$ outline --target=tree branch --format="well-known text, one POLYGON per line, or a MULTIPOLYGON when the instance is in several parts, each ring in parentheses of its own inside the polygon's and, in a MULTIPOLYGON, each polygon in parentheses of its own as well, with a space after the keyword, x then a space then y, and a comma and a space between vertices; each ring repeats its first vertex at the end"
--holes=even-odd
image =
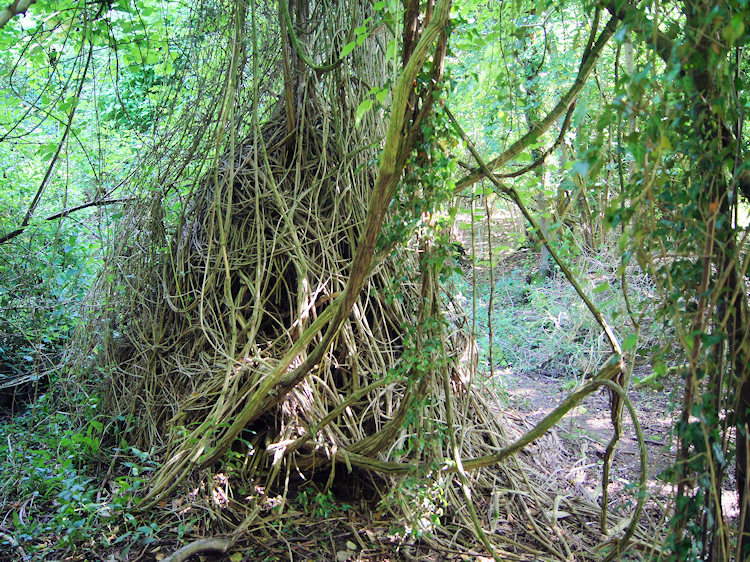
MULTIPOLYGON (((120 199, 106 199, 87 202, 79 205, 62 210, 43 219, 45 221, 51 221, 66 217, 76 212, 87 208, 103 206, 111 204, 124 203, 134 200, 130 198, 124 198, 120 199)), ((30 225, 26 224, 7 234, 0 237, 0 246, 23 233, 30 225)))
MULTIPOLYGON (((522 137, 514 143, 499 156, 487 163, 487 168, 491 171, 497 169, 516 157, 535 141, 562 115, 574 104, 578 95, 583 88, 608 40, 614 33, 619 23, 619 19, 613 17, 608 22, 588 56, 583 59, 576 79, 566 94, 560 99, 558 103, 542 120, 538 122, 522 137)), ((471 172, 456 182, 456 191, 460 192, 469 187, 486 175, 480 168, 474 168, 471 172)))
MULTIPOLYGON (((453 124, 459 136, 466 142, 469 149, 479 166, 481 173, 490 180, 498 191, 508 196, 516 205, 529 223, 537 232, 542 242, 548 249, 551 255, 579 296, 583 301, 596 321, 602 328, 614 353, 622 358, 623 352, 616 335, 600 311, 584 291, 571 270, 551 245, 543 232, 529 212, 515 189, 499 181, 478 153, 470 140, 448 108, 444 107, 446 114, 453 124)), ((620 358, 619 364, 622 372, 625 368, 620 358)))
POLYGON ((16 0, 1 10, 0 11, 0 29, 13 18, 17 15, 25 13, 36 0, 16 0))
MULTIPOLYGON (((37 191, 28 208, 20 227, 14 231, 0 238, 0 245, 21 234, 29 224, 32 217, 51 178, 57 163, 59 156, 71 130, 73 120, 77 107, 77 101, 70 110, 62 137, 52 158, 48 166, 44 177, 37 191)), ((76 100, 80 98, 84 82, 92 59, 93 51, 93 43, 91 43, 86 61, 75 96, 76 100)))
POLYGON ((564 137, 569 128, 571 119, 575 106, 575 101, 567 111, 557 139, 538 159, 520 170, 503 174, 496 174, 496 177, 505 179, 518 177, 542 165, 553 151, 557 149, 564 139, 564 137))

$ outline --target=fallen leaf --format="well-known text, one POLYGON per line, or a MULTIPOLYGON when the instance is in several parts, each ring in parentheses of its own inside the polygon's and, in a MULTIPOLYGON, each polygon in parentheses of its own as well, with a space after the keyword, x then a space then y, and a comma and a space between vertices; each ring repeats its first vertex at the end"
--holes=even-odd
POLYGON ((341 550, 336 553, 336 558, 337 562, 345 562, 351 558, 355 553, 349 550, 341 550))

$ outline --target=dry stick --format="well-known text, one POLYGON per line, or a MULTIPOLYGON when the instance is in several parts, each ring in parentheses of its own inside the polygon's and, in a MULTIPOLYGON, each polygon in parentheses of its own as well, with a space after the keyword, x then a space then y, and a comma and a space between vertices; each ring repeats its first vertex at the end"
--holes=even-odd
POLYGON ((353 393, 320 420, 311 426, 308 432, 300 436, 290 445, 286 449, 287 453, 295 452, 301 446, 316 435, 316 433, 340 415, 349 407, 357 401, 374 390, 388 383, 387 379, 382 378, 353 393))
POLYGON ((230 426, 219 437, 214 448, 206 451, 216 430, 212 421, 208 420, 193 431, 184 443, 194 442, 189 451, 184 448, 171 458, 156 475, 151 489, 141 502, 141 509, 148 509, 178 485, 195 466, 207 467, 220 458, 246 425, 276 405, 322 358, 354 304, 365 281, 370 274, 376 241, 389 203, 393 196, 400 171, 396 169, 399 154, 403 148, 402 138, 408 98, 413 82, 428 56, 430 47, 447 23, 450 7, 450 0, 441 0, 436 7, 432 18, 394 88, 392 110, 377 177, 368 206, 367 219, 352 265, 350 277, 344 291, 306 330, 251 395, 230 426), (287 374, 288 368, 313 339, 328 324, 327 329, 322 339, 300 366, 287 374))
MULTIPOLYGON (((305 362, 291 373, 284 375, 288 367, 300 353, 302 346, 296 345, 288 352, 248 402, 212 452, 201 461, 203 467, 219 458, 246 424, 271 408, 319 362, 351 310, 367 277, 371 271, 370 267, 378 235, 389 203, 392 198, 400 170, 396 170, 397 157, 400 150, 408 96, 414 79, 429 54, 429 48, 447 22, 450 2, 443 0, 436 6, 435 15, 423 34, 412 56, 403 71, 394 90, 391 117, 377 177, 368 207, 367 220, 352 263, 350 277, 344 290, 325 312, 331 309, 334 315, 322 340, 310 354, 305 362)), ((304 332, 299 341, 311 339, 323 328, 317 320, 304 332)))
MULTIPOLYGON (((305 54, 301 44, 293 28, 287 0, 279 0, 279 4, 286 26, 288 32, 295 50, 302 60, 312 69, 318 73, 322 73, 330 71, 340 65, 343 59, 340 58, 326 65, 315 65, 309 57, 305 54)), ((353 33, 354 28, 352 28, 347 39, 347 44, 353 33)))

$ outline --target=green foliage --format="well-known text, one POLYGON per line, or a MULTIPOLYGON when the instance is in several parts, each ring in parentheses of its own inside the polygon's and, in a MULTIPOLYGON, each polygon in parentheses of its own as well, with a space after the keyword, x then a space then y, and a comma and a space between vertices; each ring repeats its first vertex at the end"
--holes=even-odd
POLYGON ((317 518, 326 519, 337 516, 348 511, 351 507, 349 504, 337 502, 331 490, 323 491, 314 491, 307 489, 303 489, 297 494, 296 501, 307 515, 317 518))
POLYGON ((430 475, 421 474, 405 476, 381 501, 379 507, 383 511, 393 509, 395 505, 407 506, 397 511, 405 512, 410 515, 408 520, 403 522, 392 530, 393 535, 401 539, 408 537, 418 539, 428 536, 441 526, 447 504, 446 488, 449 484, 449 479, 442 475, 435 477, 439 472, 435 471, 430 475))
MULTIPOLYGON (((653 353, 654 372, 639 381, 651 385, 679 366, 689 388, 699 388, 677 429, 687 454, 665 478, 676 482, 688 475, 697 486, 677 497, 675 528, 666 545, 675 560, 704 557, 711 532, 711 488, 736 459, 728 424, 739 389, 731 371, 729 320, 721 311, 746 294, 717 290, 725 262, 747 263, 743 248, 734 244, 747 233, 732 221, 742 190, 733 178, 750 164, 741 161, 750 128, 745 125, 742 138, 730 140, 750 114, 747 79, 748 1, 655 3, 649 0, 627 11, 613 45, 604 54, 595 76, 579 95, 569 131, 544 165, 552 191, 534 174, 509 179, 525 203, 541 199, 538 215, 550 219, 555 247, 565 260, 581 263, 606 246, 606 233, 621 232, 619 271, 645 270, 649 286, 634 296, 636 313, 646 310, 652 281, 661 300, 657 319, 634 327, 615 267, 584 271, 596 303, 617 327, 629 356, 653 353), (632 70, 623 63, 630 39, 636 44, 632 70), (669 39, 668 53, 659 52, 659 39, 669 39), (676 336, 681 350, 664 340, 676 336), (565 209, 551 208, 556 195, 565 209)), ((146 134, 174 122, 181 111, 194 111, 197 120, 211 96, 195 98, 179 93, 203 91, 202 79, 223 62, 220 47, 198 62, 188 56, 195 44, 217 46, 223 11, 210 3, 194 8, 206 24, 196 33, 177 38, 170 30, 183 27, 193 7, 172 2, 158 8, 147 0, 96 2, 49 0, 0 28, 0 158, 4 163, 0 188, 0 237, 30 219, 26 232, 0 248, 0 376, 33 374, 37 379, 55 366, 79 321, 78 308, 99 265, 101 249, 122 213, 91 209, 63 222, 42 220, 67 207, 116 195, 129 166, 148 145, 146 134), (37 209, 30 206, 38 191, 42 196, 37 209)), ((30 552, 49 540, 68 548, 96 548, 157 541, 159 529, 154 522, 138 523, 130 508, 154 464, 149 455, 120 443, 118 451, 107 447, 104 438, 109 420, 98 419, 92 403, 90 421, 80 427, 42 396, 33 410, 0 426, 0 490, 9 504, 22 506, 11 519, 14 533, 30 552), (97 485, 96 465, 110 456, 124 456, 108 492, 97 485)), ((593 7, 588 3, 532 1, 488 4, 472 0, 456 3, 449 67, 450 102, 486 154, 497 154, 551 108, 576 75, 587 40, 593 7)), ((528 284, 529 264, 495 282, 491 326, 487 319, 490 288, 478 285, 477 315, 482 362, 486 364, 491 330, 497 367, 578 377, 592 373, 608 354, 595 323, 560 278, 528 284)), ((422 123, 421 137, 391 206, 390 220, 377 244, 380 250, 419 244, 420 269, 404 266, 386 298, 402 300, 401 283, 417 283, 433 274, 468 308, 470 291, 459 270, 450 233, 457 211, 454 179, 463 172, 454 154, 461 151, 440 110, 422 123)), ((389 376, 412 385, 447 365, 440 341, 448 323, 436 314, 420 314, 420 322, 402 327, 403 355, 389 376)), ((438 525, 444 483, 421 487, 424 479, 404 480, 397 500, 422 506, 406 532, 417 535, 438 525)), ((376 15, 355 27, 337 50, 341 59, 351 56, 379 26, 398 25, 401 7, 391 0, 374 4, 376 15)), ((404 422, 421 427, 395 452, 427 454, 430 440, 446 440, 446 428, 421 422, 420 415, 430 404, 416 399, 404 422)), ((327 517, 340 511, 330 492, 301 491, 297 501, 310 516, 327 517)), ((355 111, 357 122, 388 101, 388 84, 374 84, 355 111)), ((555 137, 546 132, 508 163, 510 173, 530 163, 555 137)), ((241 455, 236 455, 229 472, 242 476, 241 455)), ((418 76, 416 92, 429 87, 430 75, 418 76)), ((397 44, 385 45, 389 61, 397 61, 397 44)), ((174 219, 182 209, 176 201, 166 212, 174 219)), ((418 313, 426 303, 404 303, 418 313)), ((487 196, 483 185, 472 195, 487 196)))
MULTIPOLYGON (((0 495, 11 509, 10 531, 23 549, 32 556, 47 558, 51 547, 60 551, 97 552, 118 544, 124 554, 136 544, 147 544, 155 540, 160 527, 154 522, 138 522, 134 508, 136 496, 142 490, 148 475, 156 467, 148 454, 131 448, 125 450, 108 448, 105 444, 106 430, 103 419, 96 416, 96 400, 87 405, 89 421, 80 426, 76 417, 56 410, 50 395, 43 395, 25 414, 0 423, 0 454, 5 461, 0 466, 0 495), (120 465, 129 471, 114 475, 106 487, 99 469, 100 463, 110 457, 127 459, 120 465)), ((9 547, 7 540, 0 543, 0 552, 9 547)))
POLYGON ((0 373, 13 374, 26 374, 43 372, 57 362, 79 321, 78 309, 97 264, 90 257, 98 252, 98 244, 90 239, 87 234, 74 228, 55 231, 50 225, 35 232, 40 236, 25 240, 24 244, 0 246, 0 320, 0 373))
MULTIPOLYGON (((671 49, 657 49, 636 59, 633 73, 620 77, 613 106, 618 124, 631 123, 630 131, 622 134, 623 143, 619 174, 624 177, 623 159, 630 163, 630 177, 619 200, 614 201, 607 214, 612 225, 623 227, 623 261, 635 259, 654 281, 661 299, 657 317, 674 330, 680 350, 676 359, 685 380, 686 398, 682 418, 676 428, 682 445, 674 468, 663 476, 678 486, 678 498, 668 543, 670 560, 696 560, 712 556, 727 557, 731 547, 724 531, 727 521, 717 522, 716 495, 734 452, 729 427, 722 419, 737 399, 738 381, 744 377, 741 364, 730 367, 732 357, 740 353, 747 340, 747 325, 737 323, 734 334, 726 328, 728 322, 739 321, 730 302, 745 302, 745 294, 734 266, 743 232, 732 222, 738 201, 728 179, 738 168, 737 156, 742 153, 742 139, 733 139, 729 129, 744 118, 746 66, 741 66, 733 47, 748 41, 738 35, 747 22, 747 2, 728 2, 718 5, 686 2, 682 12, 672 12, 661 24, 667 31, 671 49), (697 257, 705 248, 712 248, 706 257, 697 257), (705 40, 709 36, 723 40, 705 40)), ((648 45, 654 25, 643 12, 629 11, 629 24, 638 31, 637 39, 648 45)), ((661 357, 659 371, 665 373, 667 357, 661 357)))

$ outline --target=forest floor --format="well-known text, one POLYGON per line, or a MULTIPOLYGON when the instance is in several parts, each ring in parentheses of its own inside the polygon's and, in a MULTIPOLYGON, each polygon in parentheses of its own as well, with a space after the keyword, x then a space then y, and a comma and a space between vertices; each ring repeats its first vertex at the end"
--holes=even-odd
MULTIPOLYGON (((476 321, 481 358, 485 358, 485 373, 503 401, 523 414, 524 419, 533 424, 548 414, 569 394, 588 379, 607 356, 601 345, 600 330, 578 317, 578 313, 590 316, 559 271, 551 279, 535 283, 532 279, 540 254, 517 247, 524 234, 518 227, 524 223, 508 209, 493 209, 491 221, 475 221, 472 245, 470 213, 458 214, 456 237, 477 264, 476 277, 469 272, 464 292, 468 298, 477 293, 476 321), (492 369, 487 369, 489 361, 486 350, 491 340, 495 354, 492 369), (490 277, 494 285, 493 304, 490 308, 490 277), (482 318, 491 307, 492 318, 482 318), (529 325, 523 332, 517 327, 524 324, 529 325), (492 340, 487 336, 491 326, 493 333, 492 340), (488 248, 494 248, 491 262, 488 248)), ((629 393, 643 430, 649 457, 648 478, 653 479, 674 461, 673 432, 681 399, 681 381, 675 373, 655 378, 647 357, 637 356, 638 364, 633 371, 634 384, 629 393)), ((608 395, 603 391, 590 396, 568 414, 554 429, 570 447, 572 453, 588 459, 584 464, 595 466, 602 456, 612 435, 608 395)), ((619 444, 613 477, 634 481, 639 473, 638 446, 631 421, 626 414, 623 418, 624 434, 619 444)), ((611 273, 619 264, 609 264, 613 257, 605 255, 586 260, 579 255, 575 259, 583 263, 578 269, 584 282, 591 280, 588 287, 594 298, 598 290, 594 284, 604 281, 616 285, 611 273)), ((613 297, 602 306, 611 308, 613 297)))
MULTIPOLYGON (((558 437, 566 446, 568 455, 579 460, 580 471, 577 477, 581 483, 588 481, 595 487, 598 483, 598 471, 607 446, 613 434, 613 428, 610 417, 609 398, 603 391, 586 398, 583 403, 572 410, 554 429, 558 437)), ((638 413, 638 419, 643 432, 648 453, 648 478, 652 493, 658 484, 657 477, 673 463, 675 451, 673 445, 672 432, 676 418, 676 411, 672 405, 673 401, 668 392, 643 389, 630 391, 629 396, 638 413)), ((531 425, 535 424, 554 409, 570 393, 568 381, 543 375, 533 376, 509 373, 498 375, 503 381, 506 398, 523 416, 531 425)), ((621 484, 637 482, 640 470, 637 441, 631 419, 623 416, 623 433, 616 450, 612 473, 612 482, 621 484)))
MULTIPOLYGON (((550 279, 533 280, 539 261, 539 252, 525 248, 525 233, 518 227, 524 223, 512 211, 501 207, 492 211, 492 219, 472 222, 470 213, 458 214, 456 238, 466 250, 467 261, 475 263, 474 272, 468 267, 462 291, 468 300, 476 297, 473 312, 480 352, 480 369, 500 397, 500 415, 509 416, 529 429, 558 406, 572 392, 589 380, 611 354, 600 329, 555 264, 550 279)), ((636 354, 629 396, 637 412, 647 448, 647 484, 649 496, 642 524, 659 536, 665 527, 665 518, 674 495, 674 487, 661 476, 673 465, 676 452, 674 429, 680 409, 682 381, 674 368, 657 377, 647 355, 636 354)), ((577 490, 583 489, 593 501, 600 499, 603 458, 613 434, 608 393, 603 390, 584 399, 551 430, 550 442, 559 444, 564 451, 552 450, 551 457, 567 459, 567 466, 560 467, 574 483, 577 490)), ((620 258, 609 249, 589 256, 573 241, 557 244, 566 251, 565 260, 576 269, 581 283, 622 338, 634 330, 621 311, 625 308, 616 273, 620 258)), ((609 488, 613 508, 622 507, 629 512, 640 473, 639 447, 630 417, 623 415, 623 432, 613 457, 609 488)), ((639 342, 644 348, 661 343, 661 333, 646 305, 639 342)), ((643 276, 631 275, 631 298, 647 304, 652 297, 651 288, 643 276)), ((730 516, 737 509, 732 476, 725 480, 724 506, 730 516)))

